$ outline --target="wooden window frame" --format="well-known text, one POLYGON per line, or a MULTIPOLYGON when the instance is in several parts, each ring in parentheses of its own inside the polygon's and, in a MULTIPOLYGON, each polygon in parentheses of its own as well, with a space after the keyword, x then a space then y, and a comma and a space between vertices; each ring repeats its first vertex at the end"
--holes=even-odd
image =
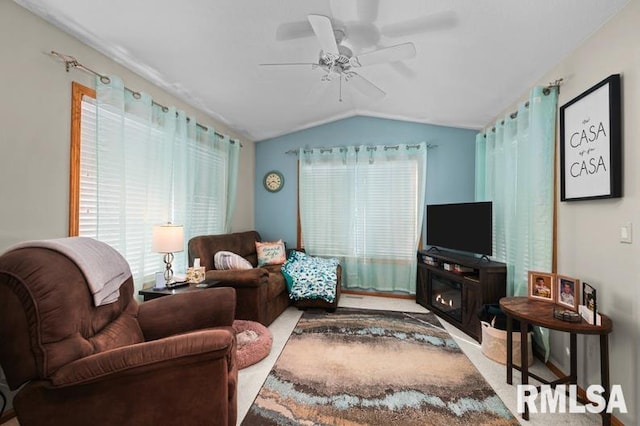
POLYGON ((71 120, 70 151, 70 169, 69 204, 69 227, 68 236, 79 236, 79 206, 80 198, 81 142, 82 106, 82 101, 84 96, 96 98, 96 91, 76 82, 72 82, 71 120))

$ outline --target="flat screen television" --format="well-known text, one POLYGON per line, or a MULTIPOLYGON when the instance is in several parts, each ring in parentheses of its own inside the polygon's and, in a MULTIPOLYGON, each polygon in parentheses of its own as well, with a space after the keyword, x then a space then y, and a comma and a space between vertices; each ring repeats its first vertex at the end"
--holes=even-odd
POLYGON ((492 256, 492 202, 470 202, 466 203, 438 204, 426 205, 426 221, 427 225, 426 236, 427 245, 441 248, 461 251, 488 256, 492 256))

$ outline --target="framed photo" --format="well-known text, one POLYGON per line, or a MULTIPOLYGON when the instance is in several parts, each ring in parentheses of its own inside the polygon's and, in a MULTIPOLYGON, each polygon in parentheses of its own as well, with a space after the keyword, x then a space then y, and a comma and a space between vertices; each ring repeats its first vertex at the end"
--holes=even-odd
POLYGON ((557 293, 557 304, 577 312, 580 302, 580 281, 577 279, 559 275, 556 277, 557 293))
POLYGON ((584 282, 582 292, 582 304, 586 306, 589 310, 595 313, 597 310, 597 304, 596 289, 590 285, 584 282))
POLYGON ((560 116, 561 201, 570 201, 622 197, 622 178, 621 167, 622 161, 621 94, 620 73, 610 76, 581 94, 561 107, 560 116))
POLYGON ((555 274, 533 271, 528 271, 528 297, 533 299, 551 302, 555 302, 556 296, 555 274))

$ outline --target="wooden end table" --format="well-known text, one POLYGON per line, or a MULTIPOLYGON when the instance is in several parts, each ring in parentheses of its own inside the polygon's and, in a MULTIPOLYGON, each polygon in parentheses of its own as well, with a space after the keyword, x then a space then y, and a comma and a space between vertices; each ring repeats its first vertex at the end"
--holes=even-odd
MULTIPOLYGON (((608 402, 610 391, 608 336, 612 329, 612 320, 601 313, 601 325, 588 324, 584 319, 580 322, 573 322, 563 321, 554 317, 553 312, 555 304, 523 297, 506 297, 500 299, 499 303, 502 310, 507 315, 507 352, 506 357, 507 383, 512 385, 512 374, 514 369, 521 371, 521 383, 527 385, 529 377, 553 386, 566 383, 577 384, 577 334, 600 335, 600 356, 601 384, 604 389, 603 396, 608 402), (528 346, 527 331, 530 324, 550 329, 570 333, 570 374, 557 380, 550 382, 528 371, 528 346), (512 335, 513 319, 520 321, 521 343, 521 358, 520 367, 514 365, 512 360, 513 340, 512 335)), ((611 413, 602 412, 602 425, 611 425, 611 413)), ((525 404, 523 416, 523 420, 529 420, 528 406, 525 404)))

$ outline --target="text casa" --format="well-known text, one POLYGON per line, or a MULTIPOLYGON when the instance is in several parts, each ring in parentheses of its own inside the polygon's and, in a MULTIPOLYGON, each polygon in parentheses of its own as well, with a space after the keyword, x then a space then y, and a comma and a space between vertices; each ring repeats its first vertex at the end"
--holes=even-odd
MULTIPOLYGON (((602 136, 606 137, 607 135, 603 124, 601 121, 597 127, 597 129, 595 124, 583 129, 579 132, 574 132, 570 138, 570 146, 573 148, 577 148, 595 142, 602 136)), ((571 164, 570 169, 571 176, 575 178, 585 175, 592 175, 602 171, 606 171, 606 165, 602 156, 597 157, 599 158, 594 157, 580 161, 577 161, 571 164)))

